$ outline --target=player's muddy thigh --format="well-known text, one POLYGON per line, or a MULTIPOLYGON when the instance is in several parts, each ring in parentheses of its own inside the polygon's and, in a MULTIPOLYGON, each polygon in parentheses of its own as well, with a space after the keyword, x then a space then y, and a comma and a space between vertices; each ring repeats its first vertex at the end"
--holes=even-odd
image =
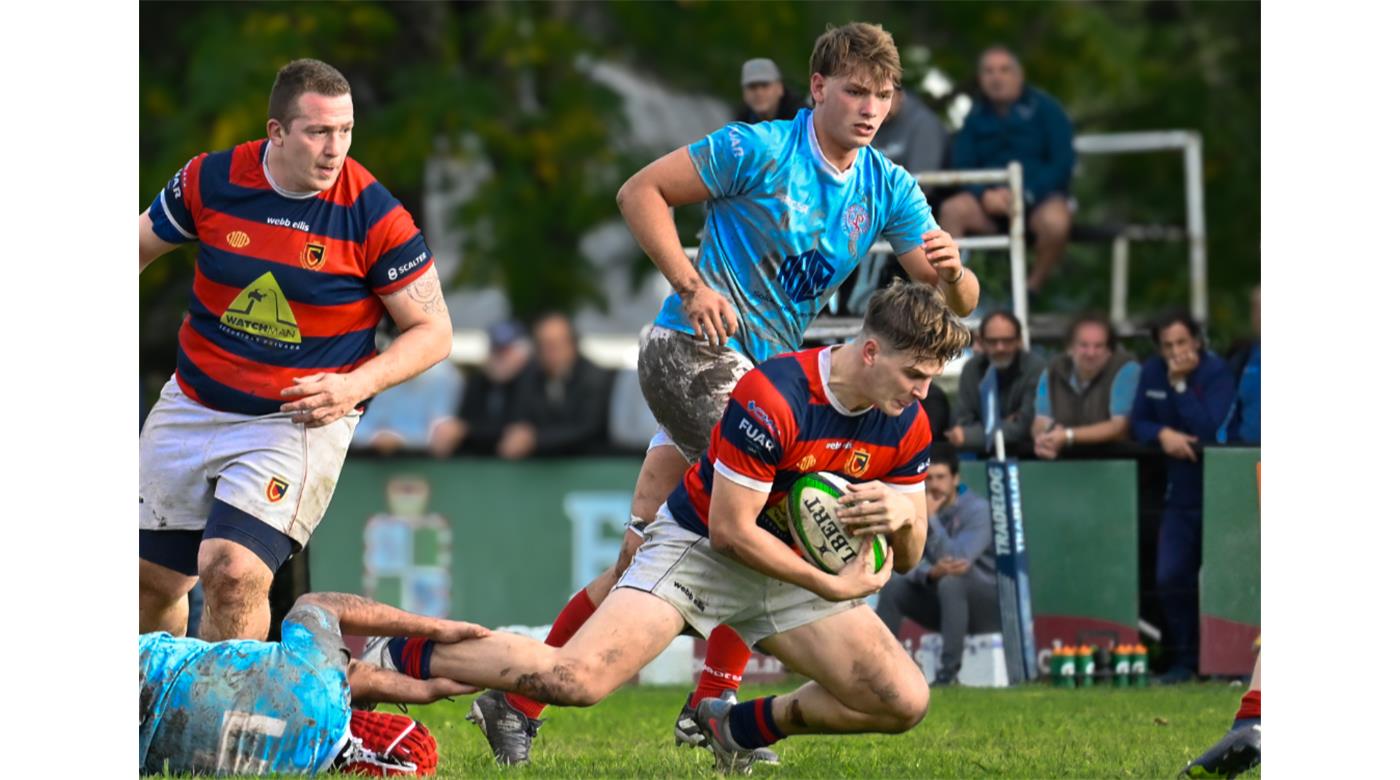
POLYGON ((521 635, 497 632, 483 638, 436 646, 432 658, 433 674, 480 687, 517 692, 548 704, 583 707, 593 705, 621 686, 664 650, 681 631, 685 623, 676 609, 654 595, 625 587, 612 594, 561 649, 521 635))
POLYGON ((645 400, 656 421, 669 435, 687 461, 697 462, 706 449, 711 431, 720 418, 735 384, 754 365, 747 357, 728 347, 715 348, 686 334, 665 328, 655 327, 643 333, 638 356, 638 380, 645 400))
POLYGON ((928 686, 921 672, 869 606, 862 605, 760 641, 760 648, 780 659, 788 668, 812 679, 793 693, 780 696, 774 701, 774 714, 779 726, 786 734, 875 732, 898 733, 911 729, 923 719, 928 707, 928 686))

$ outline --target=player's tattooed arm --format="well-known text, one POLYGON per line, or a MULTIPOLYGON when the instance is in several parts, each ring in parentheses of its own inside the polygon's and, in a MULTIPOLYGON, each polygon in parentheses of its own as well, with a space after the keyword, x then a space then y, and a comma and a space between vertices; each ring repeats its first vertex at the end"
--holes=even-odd
POLYGON ((300 598, 296 604, 318 606, 332 613, 338 621, 343 633, 368 635, 420 636, 443 642, 454 642, 487 636, 491 631, 479 625, 413 614, 357 595, 344 593, 310 593, 300 598))
POLYGON ((435 267, 431 267, 425 272, 406 289, 407 296, 419 306, 424 314, 431 316, 436 316, 447 311, 441 287, 440 280, 435 267))

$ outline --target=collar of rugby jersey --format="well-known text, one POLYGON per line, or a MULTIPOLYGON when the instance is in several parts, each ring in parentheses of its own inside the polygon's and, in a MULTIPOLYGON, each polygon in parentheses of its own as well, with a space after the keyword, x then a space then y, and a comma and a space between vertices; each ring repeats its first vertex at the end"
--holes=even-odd
POLYGON ((303 200, 315 197, 319 192, 314 190, 308 192, 300 193, 287 190, 278 185, 272 175, 267 162, 267 157, 270 146, 270 141, 264 141, 263 145, 262 162, 262 167, 265 178, 274 191, 281 196, 292 199, 303 200))
POLYGON ((853 412, 843 405, 833 390, 830 385, 831 357, 833 347, 827 346, 818 355, 818 368, 823 390, 832 408, 840 414, 850 417, 856 417, 867 413, 874 409, 873 405, 858 412, 853 412))
POLYGON ((857 149, 856 154, 851 166, 844 172, 839 170, 826 156, 820 145, 814 126, 814 114, 809 110, 804 118, 808 143, 820 168, 838 182, 843 183, 852 176, 861 159, 861 155, 866 151, 864 147, 857 149))

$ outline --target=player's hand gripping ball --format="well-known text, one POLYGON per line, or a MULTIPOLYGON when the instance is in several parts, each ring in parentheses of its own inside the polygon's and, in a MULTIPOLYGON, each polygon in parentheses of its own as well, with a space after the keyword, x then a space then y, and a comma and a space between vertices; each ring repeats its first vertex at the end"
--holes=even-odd
POLYGON ((845 524, 837 517, 837 510, 841 508, 838 500, 848 491, 849 483, 842 477, 829 471, 802 475, 797 479, 787 497, 787 512, 791 533, 807 560, 825 572, 835 574, 860 553, 865 539, 870 538, 873 549, 871 557, 872 572, 877 572, 884 568, 889 552, 888 540, 882 533, 871 537, 861 537, 847 531, 845 524))

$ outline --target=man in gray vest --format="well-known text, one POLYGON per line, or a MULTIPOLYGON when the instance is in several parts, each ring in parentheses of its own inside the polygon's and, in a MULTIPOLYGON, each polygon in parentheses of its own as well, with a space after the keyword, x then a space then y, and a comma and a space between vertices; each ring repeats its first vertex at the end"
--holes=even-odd
POLYGON ((1001 310, 986 316, 979 327, 978 338, 981 350, 964 364, 959 381, 955 426, 947 431, 947 440, 957 447, 982 452, 992 451, 996 431, 1001 430, 1008 450, 1030 449, 1036 383, 1045 366, 1043 358, 1023 349, 1021 322, 1011 311, 1001 310))
POLYGON ((925 483, 927 507, 931 513, 923 560, 909 573, 893 576, 878 595, 877 615, 896 636, 904 616, 941 635, 943 643, 935 685, 951 684, 960 669, 966 634, 1000 631, 990 507, 986 500, 960 484, 957 453, 950 448, 934 445, 925 483))
POLYGON ((1033 430, 1036 456, 1045 459, 1056 459, 1065 448, 1125 441, 1129 438, 1129 418, 1141 368, 1130 354, 1120 349, 1109 322, 1099 314, 1082 314, 1071 323, 1067 338, 1067 351, 1051 361, 1040 377, 1036 393, 1033 430))

